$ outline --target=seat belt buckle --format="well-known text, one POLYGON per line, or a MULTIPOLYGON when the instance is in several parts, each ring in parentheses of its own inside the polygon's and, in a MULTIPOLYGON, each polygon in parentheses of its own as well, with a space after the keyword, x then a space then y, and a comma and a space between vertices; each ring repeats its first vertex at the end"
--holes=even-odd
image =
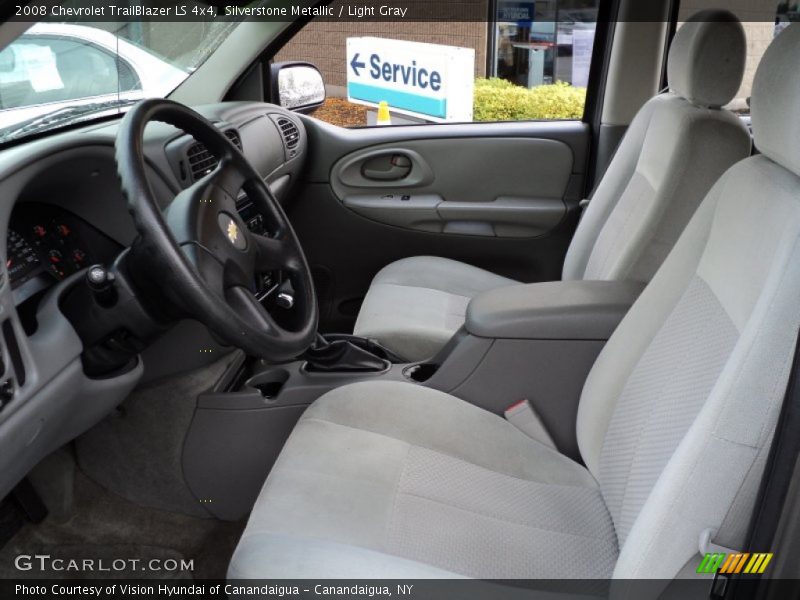
POLYGON ((554 449, 557 448, 555 444, 541 420, 527 399, 521 399, 508 407, 504 412, 505 418, 520 431, 529 437, 554 449))

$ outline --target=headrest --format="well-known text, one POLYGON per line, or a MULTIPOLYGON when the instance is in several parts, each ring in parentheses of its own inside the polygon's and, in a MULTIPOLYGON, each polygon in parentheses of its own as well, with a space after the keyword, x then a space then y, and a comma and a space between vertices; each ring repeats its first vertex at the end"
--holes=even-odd
POLYGON ((672 42, 668 58, 668 79, 670 90, 697 106, 719 108, 729 103, 740 89, 746 62, 747 44, 744 28, 736 16, 726 10, 707 10, 695 14, 678 30, 672 42))
POLYGON ((765 53, 757 70, 753 85, 751 101, 751 118, 755 145, 762 154, 800 176, 800 69, 797 64, 800 53, 800 24, 792 24, 787 28, 774 40, 765 53))

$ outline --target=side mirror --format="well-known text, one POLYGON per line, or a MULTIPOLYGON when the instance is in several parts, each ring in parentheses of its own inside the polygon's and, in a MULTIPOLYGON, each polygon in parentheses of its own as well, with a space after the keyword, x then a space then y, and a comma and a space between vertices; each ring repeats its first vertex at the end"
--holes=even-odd
POLYGON ((272 101, 284 108, 298 112, 309 114, 321 106, 326 98, 325 85, 320 71, 312 64, 304 62, 279 62, 271 65, 270 75, 271 95, 272 101))

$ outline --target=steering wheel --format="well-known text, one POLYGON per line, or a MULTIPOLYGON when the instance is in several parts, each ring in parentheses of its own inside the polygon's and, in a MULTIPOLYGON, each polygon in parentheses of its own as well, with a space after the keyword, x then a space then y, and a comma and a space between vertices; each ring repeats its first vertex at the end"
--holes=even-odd
POLYGON ((156 287, 181 314, 202 322, 220 339, 254 356, 276 362, 292 360, 312 344, 317 329, 318 307, 310 270, 296 235, 279 203, 263 179, 233 143, 214 125, 192 109, 173 101, 149 98, 135 105, 121 121, 115 144, 118 173, 139 237, 131 249, 130 271, 135 283, 146 281, 145 287, 156 287), (144 131, 147 124, 154 121, 166 123, 187 133, 203 144, 219 160, 215 169, 178 194, 162 213, 147 178, 144 131), (279 324, 255 296, 255 283, 262 274, 279 271, 288 276, 295 291, 295 303, 289 315, 279 324), (257 212, 262 215, 268 235, 259 235, 250 231, 237 212, 236 200, 243 189, 257 212))

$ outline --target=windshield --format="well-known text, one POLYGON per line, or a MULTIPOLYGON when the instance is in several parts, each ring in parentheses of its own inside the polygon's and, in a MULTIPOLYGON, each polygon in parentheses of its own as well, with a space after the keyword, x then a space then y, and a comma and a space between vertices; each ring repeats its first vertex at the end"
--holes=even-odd
POLYGON ((0 143, 51 130, 79 121, 120 113, 126 107, 143 98, 166 97, 214 52, 238 23, 215 21, 160 22, 156 21, 96 22, 74 20, 57 22, 53 20, 33 24, 0 52, 0 143))

